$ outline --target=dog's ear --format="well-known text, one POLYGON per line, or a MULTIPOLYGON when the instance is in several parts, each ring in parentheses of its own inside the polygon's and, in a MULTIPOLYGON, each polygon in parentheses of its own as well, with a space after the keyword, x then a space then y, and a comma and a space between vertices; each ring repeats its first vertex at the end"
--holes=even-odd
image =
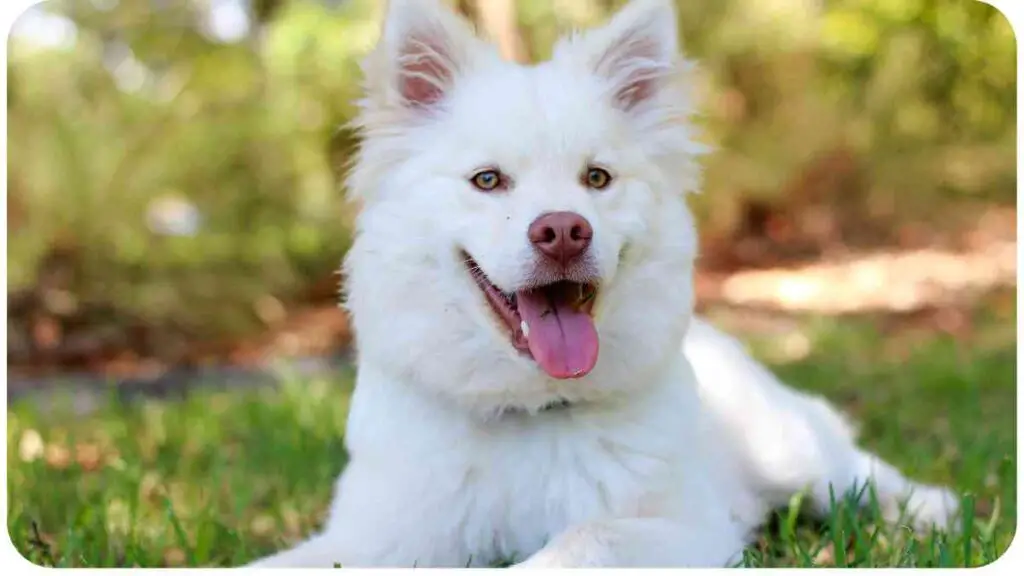
POLYGON ((697 95, 694 91, 696 66, 680 54, 678 24, 673 0, 632 0, 605 25, 563 40, 556 47, 555 58, 572 69, 596 76, 606 88, 606 102, 630 115, 629 127, 643 135, 641 141, 652 156, 662 159, 666 178, 673 182, 677 190, 688 192, 699 190, 701 170, 696 158, 710 151, 709 147, 697 141, 692 120, 697 95))
POLYGON ((575 58, 582 58, 594 73, 608 81, 614 104, 627 111, 655 99, 659 90, 676 71, 680 60, 677 21, 672 0, 634 0, 615 15, 607 25, 570 38, 556 49, 556 54, 570 54, 575 58))
POLYGON ((488 46, 478 39, 468 23, 437 0, 390 0, 381 36, 376 49, 364 62, 363 68, 367 94, 371 103, 414 110, 430 109, 444 99, 458 76, 466 72, 473 59, 488 46))

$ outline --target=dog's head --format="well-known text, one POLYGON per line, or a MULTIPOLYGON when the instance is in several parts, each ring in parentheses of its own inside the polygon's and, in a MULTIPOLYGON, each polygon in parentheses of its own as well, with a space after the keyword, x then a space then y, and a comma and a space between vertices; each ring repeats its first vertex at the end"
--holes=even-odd
POLYGON ((365 95, 356 123, 364 139, 348 183, 350 191, 364 205, 357 224, 357 238, 347 260, 348 297, 363 367, 446 394, 473 408, 496 409, 510 404, 532 409, 560 399, 574 401, 630 391, 679 348, 690 316, 695 233, 682 195, 699 185, 695 157, 703 150, 692 138, 686 62, 679 57, 675 12, 669 0, 634 0, 603 27, 559 41, 551 60, 532 67, 503 61, 494 46, 478 38, 467 24, 436 0, 391 0, 381 39, 365 64, 365 95))

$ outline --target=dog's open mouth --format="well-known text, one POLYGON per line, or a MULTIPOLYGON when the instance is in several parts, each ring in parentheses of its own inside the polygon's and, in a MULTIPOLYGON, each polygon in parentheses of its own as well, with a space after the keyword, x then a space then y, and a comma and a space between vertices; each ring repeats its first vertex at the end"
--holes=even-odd
POLYGON ((593 282, 561 281, 508 293, 502 291, 490 281, 472 258, 464 254, 468 270, 493 310, 509 330, 513 346, 534 359, 542 369, 552 377, 562 379, 583 377, 592 370, 597 360, 599 343, 592 313, 599 287, 593 282))

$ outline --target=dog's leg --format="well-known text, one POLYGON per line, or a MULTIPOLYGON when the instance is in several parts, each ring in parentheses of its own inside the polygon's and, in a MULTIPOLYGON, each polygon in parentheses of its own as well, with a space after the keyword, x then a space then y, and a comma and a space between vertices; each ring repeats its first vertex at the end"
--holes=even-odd
POLYGON ((741 559, 744 542, 735 526, 721 530, 694 522, 683 523, 659 518, 626 518, 591 522, 573 527, 559 534, 543 548, 513 568, 616 567, 724 567, 736 564, 741 559))
POLYGON ((740 343, 696 318, 684 346, 685 352, 697 375, 702 401, 710 418, 714 436, 723 439, 723 445, 739 463, 746 485, 755 493, 766 495, 772 507, 784 506, 795 493, 808 489, 814 513, 827 513, 833 498, 837 501, 855 492, 861 493, 861 504, 867 503, 872 488, 887 521, 909 520, 918 529, 950 529, 958 508, 958 500, 949 489, 912 482, 890 464, 857 447, 853 428, 823 399, 786 387, 765 367, 749 356, 740 343))
POLYGON ((337 540, 329 537, 323 533, 312 537, 293 548, 283 551, 246 565, 247 568, 332 568, 341 563, 337 556, 337 540))

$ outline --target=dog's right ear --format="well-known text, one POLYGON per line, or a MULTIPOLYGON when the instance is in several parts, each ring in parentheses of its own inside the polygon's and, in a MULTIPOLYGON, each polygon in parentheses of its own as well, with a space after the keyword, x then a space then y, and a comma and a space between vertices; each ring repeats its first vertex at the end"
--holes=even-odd
POLYGON ((381 37, 376 48, 364 62, 363 69, 367 100, 364 105, 419 111, 429 110, 439 104, 451 90, 457 78, 468 70, 474 59, 492 47, 478 39, 468 23, 437 0, 390 0, 381 37))

